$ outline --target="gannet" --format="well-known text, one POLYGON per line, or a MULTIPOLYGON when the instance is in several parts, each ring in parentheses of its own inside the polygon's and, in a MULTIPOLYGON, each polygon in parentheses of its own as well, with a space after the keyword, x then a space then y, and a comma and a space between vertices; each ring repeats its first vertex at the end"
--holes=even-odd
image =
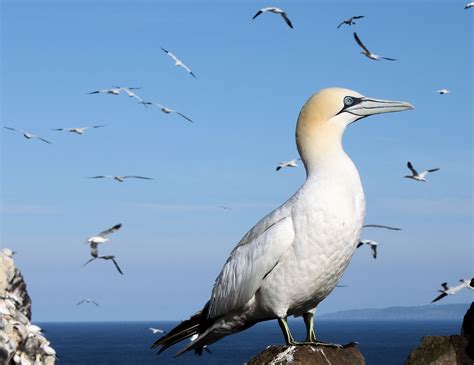
POLYGON ((143 102, 139 102, 139 104, 144 104, 142 105, 147 106, 151 105, 159 107, 162 112, 166 114, 175 113, 177 114, 188 121, 192 123, 194 123, 192 120, 183 114, 177 111, 162 105, 158 103, 156 103, 145 101, 141 101, 143 102))
POLYGON ((334 289, 349 263, 358 242, 365 216, 365 198, 357 169, 342 147, 342 136, 347 126, 360 119, 376 114, 401 111, 414 108, 410 103, 369 98, 354 91, 340 88, 328 88, 314 94, 301 109, 296 128, 296 144, 306 171, 306 181, 289 200, 262 219, 244 236, 231 253, 215 282, 210 299, 202 309, 153 344, 152 348, 160 347, 159 353, 179 342, 196 334, 197 338, 182 349, 177 355, 192 350, 201 355, 204 346, 215 342, 227 335, 241 331, 261 321, 277 319, 287 344, 292 345, 300 344, 292 337, 287 321, 288 316, 304 316, 309 340, 318 343, 313 330, 312 311, 334 289))
POLYGON ((19 130, 9 127, 4 126, 5 129, 13 131, 23 135, 26 139, 31 139, 35 138, 40 140, 46 143, 51 144, 52 144, 51 142, 36 135, 32 134, 32 133, 19 130))
POLYGON ((161 329, 155 328, 149 328, 150 332, 151 330, 153 334, 160 333, 165 333, 167 332, 161 329))
POLYGON ((374 224, 367 224, 362 227, 364 228, 381 228, 385 229, 392 230, 400 231, 401 229, 402 228, 393 227, 384 225, 374 224))
POLYGON ((464 8, 464 9, 468 9, 472 7, 474 7, 474 2, 469 2, 471 3, 466 4, 464 8))
POLYGON ((92 126, 82 127, 64 128, 59 128, 53 129, 51 130, 58 131, 66 131, 72 133, 74 133, 80 135, 84 134, 87 129, 93 129, 103 127, 106 125, 94 125, 92 126))
POLYGON ((293 160, 286 162, 281 162, 277 165, 276 170, 277 171, 278 171, 283 168, 290 167, 298 167, 297 161, 301 160, 299 159, 293 159, 293 160))
POLYGON ((440 94, 441 95, 447 94, 452 92, 445 88, 443 89, 437 90, 436 92, 440 94))
POLYGON ((130 91, 131 90, 137 90, 141 88, 137 87, 127 87, 113 86, 113 88, 96 90, 88 93, 89 94, 94 94, 103 93, 113 95, 118 95, 126 90, 130 91))
POLYGON ((98 259, 106 260, 107 261, 109 260, 113 262, 118 272, 122 275, 123 275, 123 273, 115 259, 115 256, 111 255, 107 255, 103 256, 100 256, 94 257, 90 259, 81 266, 83 267, 89 264, 89 263, 98 259))
POLYGON ((132 97, 136 99, 140 102, 144 101, 143 100, 142 98, 135 93, 133 92, 131 88, 122 88, 125 93, 130 97, 132 97))
POLYGON ((268 7, 258 10, 258 11, 253 17, 252 19, 254 19, 264 12, 269 12, 280 15, 282 17, 289 27, 293 29, 293 26, 291 22, 286 13, 282 9, 275 7, 268 7))
POLYGON ((424 172, 419 173, 414 169, 412 164, 410 163, 412 162, 408 162, 407 165, 407 167, 411 170, 412 174, 413 175, 407 175, 403 177, 406 178, 414 179, 414 180, 426 182, 426 180, 425 178, 428 173, 434 172, 440 170, 440 168, 438 168, 422 171, 424 172))
POLYGON ((365 244, 369 245, 371 248, 373 258, 376 259, 377 257, 377 247, 378 243, 372 240, 360 240, 358 244, 357 243, 357 248, 358 248, 365 244))
POLYGON ((109 241, 109 237, 108 239, 107 236, 115 232, 121 228, 122 224, 117 224, 112 227, 106 230, 105 230, 94 236, 89 237, 86 242, 86 243, 90 245, 95 244, 101 244, 109 241))
POLYGON ((474 278, 470 278, 472 279, 460 279, 461 284, 458 285, 453 287, 448 287, 447 282, 442 283, 443 290, 438 290, 441 294, 433 300, 432 300, 431 304, 443 298, 448 295, 453 295, 455 294, 464 288, 468 288, 469 289, 474 290, 474 278))
POLYGON ((366 47, 361 41, 360 39, 354 31, 354 37, 359 46, 364 50, 361 53, 363 54, 370 59, 379 61, 382 59, 392 61, 396 61, 396 59, 385 57, 380 56, 373 53, 369 51, 366 47))
POLYGON ((97 305, 95 306, 99 307, 99 304, 95 301, 91 299, 87 298, 85 299, 84 299, 80 301, 76 304, 78 306, 84 303, 91 304, 91 303, 97 305))
POLYGON ((181 67, 187 71, 192 77, 196 78, 195 74, 192 71, 192 70, 179 59, 171 52, 162 47, 160 48, 170 57, 175 61, 175 66, 180 67, 181 67))
POLYGON ((98 176, 88 177, 88 179, 96 179, 111 178, 119 182, 124 182, 125 179, 133 178, 138 179, 153 180, 153 178, 148 177, 131 175, 123 176, 118 176, 104 175, 100 175, 98 176))
POLYGON ((360 19, 365 17, 363 16, 354 16, 350 18, 342 21, 337 27, 338 30, 343 24, 346 24, 350 26, 356 24, 354 21, 354 19, 360 19))

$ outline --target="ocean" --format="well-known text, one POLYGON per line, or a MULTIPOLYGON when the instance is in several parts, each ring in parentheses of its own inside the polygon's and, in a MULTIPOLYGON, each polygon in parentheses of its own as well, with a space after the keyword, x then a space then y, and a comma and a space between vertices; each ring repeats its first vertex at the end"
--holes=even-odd
MULTIPOLYGON (((92 364, 96 365, 155 364, 210 364, 243 364, 271 344, 282 344, 283 340, 277 321, 272 321, 261 323, 243 332, 229 336, 210 346, 211 354, 204 352, 202 357, 195 356, 194 353, 187 353, 175 359, 171 358, 187 341, 182 342, 158 356, 149 347, 159 335, 153 335, 148 328, 153 327, 169 330, 178 322, 137 322, 39 323, 58 355, 58 364, 92 364)), ((459 334, 462 321, 343 321, 315 320, 316 334, 322 341, 342 343, 358 340, 360 349, 369 365, 403 365, 411 349, 419 345, 422 335, 444 335, 459 334)), ((296 339, 302 339, 306 336, 302 320, 291 320, 290 326, 296 339)))

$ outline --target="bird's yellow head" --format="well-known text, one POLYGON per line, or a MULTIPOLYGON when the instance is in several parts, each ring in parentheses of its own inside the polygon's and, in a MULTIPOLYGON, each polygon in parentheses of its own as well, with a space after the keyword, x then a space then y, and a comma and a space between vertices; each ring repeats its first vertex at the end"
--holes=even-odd
POLYGON ((300 112, 296 129, 296 138, 298 150, 302 159, 306 165, 310 158, 317 159, 342 148, 341 144, 343 134, 346 127, 353 122, 371 115, 413 109, 410 103, 397 101, 383 100, 366 97, 352 90, 340 88, 328 88, 323 89, 311 96, 302 108, 300 112))

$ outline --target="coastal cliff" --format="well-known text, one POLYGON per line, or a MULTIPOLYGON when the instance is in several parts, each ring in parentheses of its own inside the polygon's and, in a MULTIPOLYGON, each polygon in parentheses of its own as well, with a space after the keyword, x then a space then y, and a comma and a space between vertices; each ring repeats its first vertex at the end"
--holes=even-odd
POLYGON ((49 342, 42 333, 38 326, 31 324, 31 300, 26 289, 26 284, 21 273, 15 266, 13 258, 13 252, 6 248, 0 251, 0 364, 19 364, 52 365, 55 363, 56 355, 55 351, 50 346, 49 342))

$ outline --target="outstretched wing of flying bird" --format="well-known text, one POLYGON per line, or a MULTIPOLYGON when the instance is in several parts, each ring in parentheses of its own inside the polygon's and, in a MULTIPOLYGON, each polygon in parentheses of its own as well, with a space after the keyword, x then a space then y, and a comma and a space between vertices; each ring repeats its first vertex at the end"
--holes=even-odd
POLYGON ((354 33, 354 37, 359 46, 367 52, 367 53, 371 53, 361 41, 357 34, 356 33, 355 31, 354 33))
POLYGON ((360 246, 364 245, 364 242, 360 241, 359 242, 356 247, 357 248, 362 247, 360 246))
POLYGON ((94 257, 90 259, 81 266, 83 267, 87 265, 91 262, 97 259, 98 258, 94 257))
POLYGON ((382 225, 374 224, 369 224, 362 226, 365 228, 384 228, 384 229, 400 231, 402 229, 400 228, 394 227, 382 225))
POLYGON ((447 284, 447 282, 445 282, 440 285, 442 286, 444 290, 448 290, 449 288, 447 284))
POLYGON ((98 234, 98 236, 103 237, 104 237, 113 233, 121 228, 122 224, 117 224, 112 227, 106 230, 105 230, 98 234))
POLYGON ((123 273, 118 264, 114 258, 111 258, 111 259, 119 273, 122 275, 123 275, 123 273))
POLYGON ((443 292, 441 294, 433 300, 432 301, 431 303, 433 303, 445 297, 446 295, 447 297, 447 294, 443 292))
POLYGON ((293 29, 293 26, 290 20, 285 12, 282 12, 281 15, 282 17, 285 21, 289 27, 293 29))
POLYGON ((407 162, 407 166, 413 174, 414 175, 418 175, 418 173, 414 168, 411 162, 407 162))

